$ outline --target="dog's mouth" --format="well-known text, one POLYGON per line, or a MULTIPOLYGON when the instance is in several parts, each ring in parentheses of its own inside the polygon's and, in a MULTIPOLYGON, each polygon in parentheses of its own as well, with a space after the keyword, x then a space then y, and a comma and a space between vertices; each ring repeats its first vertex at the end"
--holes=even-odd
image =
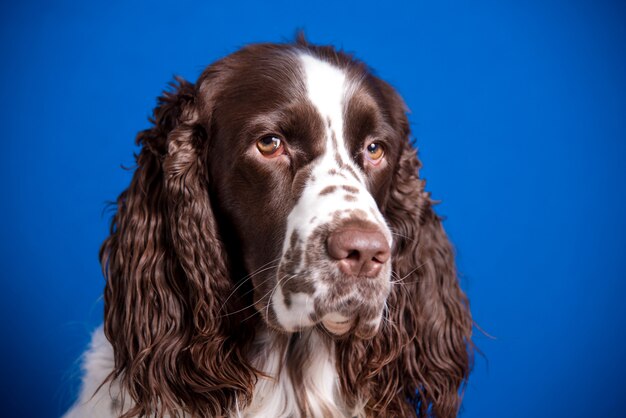
POLYGON ((359 316, 347 317, 339 313, 326 314, 318 324, 331 336, 340 339, 353 335, 362 339, 372 339, 379 331, 382 317, 366 320, 359 316))
POLYGON ((336 336, 340 336, 344 335, 349 332, 352 328, 354 324, 354 319, 345 317, 338 313, 334 313, 326 315, 321 322, 325 329, 332 334, 336 336))
MULTIPOLYGON (((288 333, 299 332, 309 328, 315 328, 334 339, 352 338, 369 339, 378 334, 384 312, 385 301, 390 289, 390 280, 383 273, 380 277, 358 280, 341 276, 337 277, 332 270, 328 276, 288 274, 287 271, 279 271, 279 277, 288 277, 288 280, 278 281, 273 288, 270 284, 255 290, 255 306, 270 327, 278 331, 288 333)), ((309 270, 325 272, 331 269, 318 268, 309 270)))

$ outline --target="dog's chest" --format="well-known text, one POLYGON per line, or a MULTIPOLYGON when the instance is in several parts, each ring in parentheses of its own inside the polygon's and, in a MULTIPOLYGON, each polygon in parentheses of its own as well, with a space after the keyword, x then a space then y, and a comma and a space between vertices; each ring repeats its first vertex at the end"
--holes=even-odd
POLYGON ((252 403, 239 415, 246 418, 259 417, 341 417, 352 416, 352 411, 348 412, 340 394, 338 386, 339 381, 335 363, 334 345, 320 337, 315 330, 301 335, 295 335, 289 340, 275 340, 268 334, 261 335, 257 340, 257 347, 253 364, 268 376, 259 376, 255 388, 252 403))

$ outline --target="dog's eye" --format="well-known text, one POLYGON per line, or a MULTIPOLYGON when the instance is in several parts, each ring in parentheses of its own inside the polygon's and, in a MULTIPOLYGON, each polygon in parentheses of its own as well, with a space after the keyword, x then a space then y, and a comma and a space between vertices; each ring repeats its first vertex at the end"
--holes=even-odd
POLYGON ((366 148, 365 156, 370 163, 376 165, 380 163, 384 155, 384 147, 380 144, 376 142, 372 142, 367 145, 366 148))
POLYGON ((283 150, 283 144, 281 139, 275 136, 269 135, 264 137, 257 141, 256 145, 258 150, 262 154, 267 157, 275 157, 281 155, 283 150))

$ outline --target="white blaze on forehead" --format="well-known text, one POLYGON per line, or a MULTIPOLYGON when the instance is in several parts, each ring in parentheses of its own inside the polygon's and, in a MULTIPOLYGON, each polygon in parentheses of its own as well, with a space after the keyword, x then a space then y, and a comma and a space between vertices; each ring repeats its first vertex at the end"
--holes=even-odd
POLYGON ((322 156, 314 166, 311 175, 316 180, 308 181, 297 203, 288 217, 287 234, 284 244, 283 253, 287 250, 292 231, 296 230, 304 243, 316 227, 331 220, 334 212, 341 211, 347 219, 355 209, 361 209, 368 220, 379 225, 391 244, 391 234, 380 212, 374 199, 368 191, 365 182, 365 176, 352 159, 345 142, 344 129, 345 104, 349 101, 358 83, 348 78, 344 70, 318 58, 303 53, 300 57, 302 65, 307 97, 316 109, 326 128, 322 135, 325 142, 325 149, 322 156), (344 185, 358 190, 351 200, 346 200, 344 185), (322 196, 322 191, 329 186, 335 186, 336 192, 322 196), (331 176, 330 171, 339 172, 340 176, 331 176))
POLYGON ((305 79, 308 98, 317 109, 324 120, 329 119, 333 128, 336 132, 338 138, 342 138, 343 124, 343 105, 346 93, 346 75, 342 70, 326 62, 308 55, 301 55, 301 59, 305 75, 305 79))

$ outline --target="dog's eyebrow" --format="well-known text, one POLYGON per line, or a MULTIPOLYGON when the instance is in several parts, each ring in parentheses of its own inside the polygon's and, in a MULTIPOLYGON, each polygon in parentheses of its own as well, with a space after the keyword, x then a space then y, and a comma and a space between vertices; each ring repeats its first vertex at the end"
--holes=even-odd
POLYGON ((278 130, 278 124, 282 119, 283 111, 276 110, 249 116, 240 121, 242 124, 242 133, 247 134, 252 134, 265 131, 268 133, 278 130))

